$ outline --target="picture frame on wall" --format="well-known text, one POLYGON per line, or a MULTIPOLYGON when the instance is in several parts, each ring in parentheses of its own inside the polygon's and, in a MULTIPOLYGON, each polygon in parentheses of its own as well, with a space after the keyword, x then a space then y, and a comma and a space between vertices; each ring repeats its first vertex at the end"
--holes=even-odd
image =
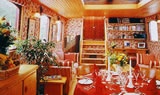
POLYGON ((145 42, 138 42, 138 48, 145 48, 145 42))
POLYGON ((34 37, 35 35, 34 36, 36 23, 35 19, 29 18, 28 21, 28 28, 27 39, 30 39, 34 37))
POLYGON ((57 37, 57 26, 58 25, 54 24, 52 26, 52 40, 55 41, 56 41, 57 37))
POLYGON ((129 48, 130 46, 130 41, 124 41, 124 46, 125 48, 129 48))

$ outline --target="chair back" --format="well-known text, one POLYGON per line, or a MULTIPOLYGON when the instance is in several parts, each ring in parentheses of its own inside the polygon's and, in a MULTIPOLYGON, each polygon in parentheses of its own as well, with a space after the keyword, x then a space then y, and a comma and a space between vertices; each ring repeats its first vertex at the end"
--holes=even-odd
POLYGON ((94 65, 80 65, 79 67, 78 65, 77 72, 77 76, 81 76, 89 74, 93 72, 94 70, 94 65))

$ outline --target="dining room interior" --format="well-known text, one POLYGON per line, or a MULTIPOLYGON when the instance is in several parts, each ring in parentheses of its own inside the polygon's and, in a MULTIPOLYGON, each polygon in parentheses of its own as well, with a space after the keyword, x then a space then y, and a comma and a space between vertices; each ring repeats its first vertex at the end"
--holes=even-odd
POLYGON ((0 95, 160 95, 160 5, 160 0, 1 0, 0 3, 0 95))

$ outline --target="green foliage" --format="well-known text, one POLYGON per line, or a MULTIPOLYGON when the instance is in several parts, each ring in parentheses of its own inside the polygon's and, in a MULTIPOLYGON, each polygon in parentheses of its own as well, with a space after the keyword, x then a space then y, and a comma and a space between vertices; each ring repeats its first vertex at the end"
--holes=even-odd
POLYGON ((128 60, 129 62, 128 57, 126 54, 122 53, 114 53, 110 56, 110 60, 111 64, 116 64, 122 66, 126 66, 124 65, 128 64, 128 60))
POLYGON ((0 16, 0 53, 5 54, 6 54, 7 48, 8 47, 13 44, 15 43, 13 41, 17 39, 10 33, 14 33, 17 31, 15 29, 11 27, 9 23, 6 21, 5 17, 3 17, 1 18, 0 16))
POLYGON ((43 78, 43 74, 44 75, 47 70, 48 72, 48 66, 51 65, 56 65, 55 57, 53 56, 52 55, 51 48, 52 50, 55 46, 56 45, 52 42, 43 42, 40 40, 32 39, 30 40, 24 40, 20 41, 16 44, 17 48, 17 52, 21 54, 23 58, 24 57, 26 59, 29 64, 34 64, 39 65, 39 70, 40 68, 39 73, 40 77, 43 78))

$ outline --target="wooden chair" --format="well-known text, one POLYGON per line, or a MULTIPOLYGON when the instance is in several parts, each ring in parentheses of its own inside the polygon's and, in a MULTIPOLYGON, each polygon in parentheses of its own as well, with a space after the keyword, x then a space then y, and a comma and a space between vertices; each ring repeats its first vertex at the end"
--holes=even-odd
POLYGON ((83 78, 85 75, 90 74, 94 71, 94 65, 80 65, 79 67, 78 65, 77 72, 77 78, 83 78))
POLYGON ((160 80, 160 68, 158 69, 157 67, 156 72, 156 79, 159 80, 160 80))
MULTIPOLYGON (((156 57, 152 54, 138 54, 137 52, 137 65, 138 63, 139 67, 148 68, 152 68, 154 66, 154 62, 158 60, 155 58, 156 57)), ((158 63, 159 62, 157 62, 157 63, 158 63)))

